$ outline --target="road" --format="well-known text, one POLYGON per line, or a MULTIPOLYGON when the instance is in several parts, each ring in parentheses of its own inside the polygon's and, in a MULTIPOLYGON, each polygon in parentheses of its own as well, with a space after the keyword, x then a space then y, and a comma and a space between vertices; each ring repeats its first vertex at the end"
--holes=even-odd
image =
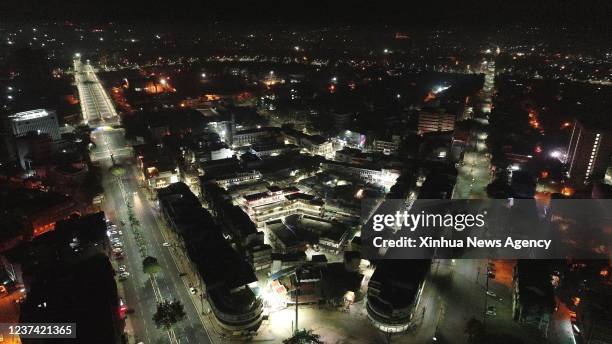
POLYGON ((177 343, 186 344, 213 343, 214 334, 207 327, 211 326, 210 319, 203 317, 196 307, 195 302, 169 248, 162 245, 165 240, 161 232, 159 219, 145 191, 139 185, 135 160, 131 153, 130 144, 125 140, 123 128, 118 127, 119 119, 108 96, 90 66, 75 63, 76 72, 75 77, 83 111, 84 121, 92 127, 92 141, 96 144, 91 153, 92 160, 100 166, 103 174, 104 199, 103 208, 109 218, 118 225, 122 233, 125 257, 112 263, 116 266, 125 264, 131 277, 122 282, 118 282, 121 295, 128 307, 133 311, 128 316, 125 329, 130 338, 130 344, 142 342, 146 344, 177 343), (174 327, 173 331, 166 331, 156 328, 152 318, 156 310, 156 301, 160 299, 179 300, 183 303, 187 318, 174 327), (142 260, 132 231, 128 224, 127 203, 132 204, 135 217, 139 220, 141 231, 147 244, 147 254, 157 258, 163 270, 152 280, 142 270, 142 260), (125 172, 122 176, 113 175, 110 171, 113 162, 124 166, 125 172))
POLYGON ((473 119, 482 124, 484 128, 478 130, 472 129, 470 136, 469 145, 466 149, 462 161, 459 163, 457 179, 453 193, 452 199, 487 199, 486 187, 492 181, 490 172, 491 168, 490 157, 486 143, 488 121, 492 106, 495 83, 495 65, 494 58, 489 57, 483 61, 482 68, 485 77, 485 81, 479 97, 480 106, 473 119))
POLYGON ((78 58, 73 61, 75 80, 79 94, 83 118, 86 123, 96 126, 108 122, 117 123, 119 118, 113 104, 98 78, 92 66, 88 63, 83 64, 78 58))

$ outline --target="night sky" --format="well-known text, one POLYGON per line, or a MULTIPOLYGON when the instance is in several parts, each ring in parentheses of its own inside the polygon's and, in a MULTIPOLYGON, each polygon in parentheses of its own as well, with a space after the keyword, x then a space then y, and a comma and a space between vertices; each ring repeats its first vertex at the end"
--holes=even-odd
POLYGON ((197 24, 214 21, 254 24, 278 23, 283 24, 383 24, 412 26, 446 24, 473 26, 488 26, 512 23, 524 23, 538 25, 551 25, 578 26, 589 25, 608 27, 612 11, 612 1, 602 0, 462 0, 416 1, 412 0, 340 1, 313 1, 299 0, 271 1, 261 0, 219 1, 151 0, 147 1, 137 0, 128 1, 110 0, 105 1, 73 0, 6 0, 0 2, 0 16, 6 20, 42 20, 111 21, 144 22, 153 21, 182 22, 197 24))

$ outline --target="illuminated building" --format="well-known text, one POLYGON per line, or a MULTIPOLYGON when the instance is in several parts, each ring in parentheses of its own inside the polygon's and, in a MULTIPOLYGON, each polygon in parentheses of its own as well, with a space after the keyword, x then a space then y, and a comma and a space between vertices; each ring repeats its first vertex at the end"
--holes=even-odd
POLYGON ((609 163, 609 159, 612 153, 612 131, 598 127, 575 120, 573 126, 568 147, 566 161, 570 183, 577 187, 591 182, 594 178, 598 179, 603 178, 609 163))
POLYGON ((221 187, 225 189, 235 186, 244 184, 251 183, 258 181, 262 179, 262 175, 259 171, 253 170, 254 171, 240 172, 236 172, 229 174, 220 176, 215 179, 216 183, 221 187))
POLYGON ((237 147, 249 145, 269 139, 274 137, 278 131, 279 128, 267 127, 262 128, 250 129, 238 131, 233 135, 233 140, 232 142, 233 146, 237 147))
POLYGON ((137 146, 134 146, 138 159, 138 166, 142 174, 142 178, 148 188, 155 189, 162 188, 179 181, 179 171, 176 161, 170 157, 168 153, 158 147, 150 145, 141 145, 137 146))
POLYGON ((311 154, 323 156, 327 156, 333 153, 333 146, 331 141, 319 135, 309 135, 302 132, 294 129, 284 128, 282 131, 286 143, 294 144, 309 151, 311 154))
POLYGON ((394 185, 400 174, 398 170, 392 169, 380 168, 375 166, 361 165, 331 161, 327 161, 321 164, 323 170, 356 178, 366 183, 383 187, 388 190, 394 185))
POLYGON ((21 112, 8 116, 9 126, 12 133, 15 137, 24 136, 30 132, 49 134, 53 140, 59 140, 60 138, 59 126, 56 114, 54 111, 41 109, 27 111, 21 112))
POLYGON ((390 140, 374 139, 372 143, 372 148, 371 146, 372 151, 381 152, 385 154, 389 154, 394 153, 399 149, 400 141, 400 137, 394 134, 390 140))
POLYGON ((346 130, 338 135, 338 139, 343 145, 351 148, 362 149, 365 147, 366 141, 366 135, 362 133, 356 131, 350 130, 346 130))
POLYGON ((448 112, 442 109, 425 109, 420 112, 419 116, 418 125, 418 130, 419 134, 441 131, 453 131, 455 126, 456 115, 454 113, 448 112))
POLYGON ((296 151, 298 147, 292 144, 273 143, 271 144, 256 144, 251 146, 251 152, 260 158, 277 156, 286 153, 293 151, 296 151))

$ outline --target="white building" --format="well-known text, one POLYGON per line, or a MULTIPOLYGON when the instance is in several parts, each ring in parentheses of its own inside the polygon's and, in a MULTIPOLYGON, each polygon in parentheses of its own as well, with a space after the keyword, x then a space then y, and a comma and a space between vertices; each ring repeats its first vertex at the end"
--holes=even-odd
POLYGON ((362 165, 358 165, 333 161, 327 161, 322 164, 322 170, 343 175, 355 178, 367 183, 383 187, 388 190, 393 186, 400 175, 399 171, 395 169, 390 169, 373 166, 362 165))
POLYGON ((50 135, 53 140, 59 140, 61 136, 60 134, 58 120, 55 111, 40 109, 36 109, 13 114, 8 117, 9 124, 12 134, 16 137, 25 136, 28 132, 45 133, 50 135))

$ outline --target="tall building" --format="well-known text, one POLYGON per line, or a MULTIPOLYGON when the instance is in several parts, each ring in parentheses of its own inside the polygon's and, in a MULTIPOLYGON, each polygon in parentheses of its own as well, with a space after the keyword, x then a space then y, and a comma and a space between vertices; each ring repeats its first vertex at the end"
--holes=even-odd
POLYGON ((570 183, 575 186, 587 184, 595 178, 603 178, 607 168, 609 159, 612 153, 612 131, 576 120, 575 119, 571 134, 566 156, 566 161, 570 183))
POLYGON ((30 132, 35 132, 39 134, 44 133, 49 134, 53 140, 59 140, 60 136, 59 125, 55 111, 40 109, 32 110, 21 112, 8 116, 8 126, 12 134, 16 137, 20 137, 25 135, 30 132))
POLYGON ((430 132, 445 131, 454 131, 456 117, 455 113, 446 111, 442 109, 424 109, 419 113, 418 130, 419 134, 422 134, 430 132))

